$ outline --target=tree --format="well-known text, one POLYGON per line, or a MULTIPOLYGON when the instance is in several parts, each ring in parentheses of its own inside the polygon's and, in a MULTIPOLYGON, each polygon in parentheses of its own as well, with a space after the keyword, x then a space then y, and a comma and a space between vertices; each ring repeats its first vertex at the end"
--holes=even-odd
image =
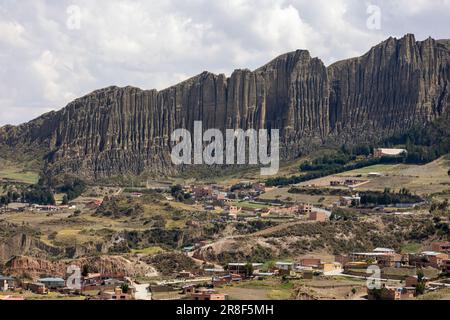
POLYGON ((122 284, 121 288, 123 293, 126 294, 129 292, 129 285, 125 283, 123 284, 122 284))
POLYGON ((64 195, 62 201, 62 205, 67 205, 69 204, 69 200, 67 195, 64 195))
POLYGON ((422 269, 419 269, 417 272, 417 280, 416 293, 417 297, 419 295, 423 295, 425 292, 426 287, 425 282, 425 278, 424 273, 422 269))
POLYGON ((254 271, 253 264, 249 263, 247 263, 244 268, 245 274, 246 277, 248 278, 253 276, 254 271))
POLYGON ((87 265, 83 265, 82 270, 82 275, 83 277, 87 277, 89 274, 89 266, 87 265))

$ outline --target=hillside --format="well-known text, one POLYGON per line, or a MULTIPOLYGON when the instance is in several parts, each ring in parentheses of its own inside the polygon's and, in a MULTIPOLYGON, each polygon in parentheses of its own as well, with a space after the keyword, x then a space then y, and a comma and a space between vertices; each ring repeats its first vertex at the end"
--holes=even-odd
POLYGON ((60 111, 48 113, 26 124, 0 128, 0 152, 11 159, 42 159, 41 164, 47 175, 71 173, 89 180, 129 175, 175 175, 180 169, 173 166, 170 159, 170 135, 174 129, 185 128, 193 131, 194 121, 202 120, 204 128, 281 129, 281 155, 284 160, 292 160, 326 143, 352 144, 377 140, 403 133, 413 126, 449 116, 450 95, 449 91, 450 65, 448 41, 429 39, 417 42, 412 34, 400 39, 391 38, 374 47, 364 56, 335 63, 327 68, 319 58, 312 58, 308 51, 299 50, 281 56, 255 71, 237 70, 229 77, 205 72, 179 84, 162 91, 112 87, 98 90, 74 101, 60 111))

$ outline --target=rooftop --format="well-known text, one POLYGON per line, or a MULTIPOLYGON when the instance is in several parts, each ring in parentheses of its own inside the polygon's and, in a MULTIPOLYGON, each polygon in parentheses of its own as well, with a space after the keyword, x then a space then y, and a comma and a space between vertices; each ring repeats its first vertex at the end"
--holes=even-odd
POLYGON ((65 280, 61 278, 42 278, 38 280, 41 282, 64 282, 65 280))
POLYGON ((385 252, 390 252, 394 253, 395 251, 394 249, 386 248, 377 248, 372 251, 374 252, 382 252, 387 253, 385 252))
MULTIPOLYGON (((229 263, 228 266, 241 266, 243 267, 247 265, 247 263, 229 263)), ((264 265, 261 263, 253 263, 252 266, 254 267, 258 267, 264 265)))

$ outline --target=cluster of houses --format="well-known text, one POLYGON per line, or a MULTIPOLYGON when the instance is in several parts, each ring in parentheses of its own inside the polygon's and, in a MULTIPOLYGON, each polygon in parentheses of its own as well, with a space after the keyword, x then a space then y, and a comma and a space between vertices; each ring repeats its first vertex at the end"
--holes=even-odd
POLYGON ((266 191, 266 187, 264 183, 254 183, 247 181, 242 181, 236 185, 231 187, 227 187, 219 185, 206 185, 208 186, 195 185, 183 186, 183 192, 191 195, 194 200, 199 201, 215 201, 232 202, 236 200, 252 200, 258 197, 266 191))
POLYGON ((11 212, 23 212, 27 211, 34 212, 42 212, 51 213, 60 212, 66 210, 72 210, 76 209, 76 206, 62 205, 42 205, 25 203, 13 202, 15 203, 11 203, 6 206, 2 207, 0 212, 6 213, 11 212))
POLYGON ((76 289, 68 284, 68 280, 58 277, 51 277, 41 278, 36 281, 25 281, 17 279, 13 277, 5 276, 0 275, 0 293, 4 293, 0 297, 6 297, 14 299, 23 299, 23 290, 38 295, 47 295, 51 292, 56 292, 63 295, 71 296, 84 295, 89 296, 89 300, 135 300, 135 289, 131 284, 130 280, 123 275, 117 274, 111 275, 96 273, 91 273, 81 278, 80 287, 76 289), (3 295, 6 293, 10 293, 10 295, 3 295), (91 295, 92 291, 96 294, 91 295))
POLYGON ((447 273, 450 271, 449 266, 450 242, 434 242, 432 245, 432 250, 413 254, 400 254, 395 252, 395 250, 386 248, 378 248, 370 252, 359 252, 351 253, 348 255, 342 255, 336 256, 336 261, 342 263, 346 269, 352 269, 365 268, 369 265, 377 264, 380 268, 433 268, 443 273, 447 273))
MULTIPOLYGON (((155 287, 151 290, 158 293, 152 298, 175 299, 214 300, 222 300, 227 299, 226 295, 217 293, 217 289, 251 279, 264 279, 270 277, 285 277, 289 279, 312 279, 318 276, 330 277, 335 276, 349 276, 363 278, 369 277, 367 271, 370 266, 379 266, 382 280, 402 281, 402 285, 391 287, 385 285, 379 290, 368 289, 368 299, 410 299, 417 295, 416 288, 419 282, 417 271, 424 270, 426 276, 424 278, 426 291, 431 291, 446 285, 434 282, 438 280, 440 276, 450 273, 449 264, 450 242, 433 242, 430 250, 415 254, 401 254, 390 248, 377 248, 369 252, 353 252, 346 255, 337 255, 332 262, 313 257, 300 259, 299 261, 280 261, 269 265, 261 263, 230 263, 224 268, 204 269, 202 275, 211 279, 207 286, 196 287, 192 286, 175 288, 170 285, 155 287)), ((196 276, 188 272, 182 272, 179 276, 185 279, 194 279, 196 276)))
POLYGON ((419 280, 417 274, 417 270, 426 270, 427 276, 423 278, 425 290, 435 290, 442 286, 449 287, 450 285, 430 282, 438 279, 440 275, 448 275, 450 272, 450 261, 449 257, 450 251, 450 242, 434 242, 431 246, 431 250, 413 254, 400 254, 391 249, 385 248, 378 248, 370 252, 357 252, 346 255, 336 256, 336 261, 340 262, 344 268, 344 273, 348 274, 359 275, 364 274, 368 267, 372 265, 376 265, 380 268, 382 277, 397 280, 404 280, 405 286, 400 286, 390 287, 385 285, 380 289, 368 289, 368 295, 369 299, 394 300, 409 299, 413 297, 417 294, 416 288, 419 280), (392 272, 393 269, 403 272, 392 272))
POLYGON ((305 218, 311 221, 325 221, 330 217, 331 212, 317 208, 314 208, 312 204, 304 203, 285 203, 265 201, 259 200, 259 196, 266 192, 266 187, 264 183, 254 183, 246 181, 242 181, 236 185, 231 187, 227 187, 216 185, 201 186, 195 185, 183 187, 183 192, 191 195, 192 199, 198 203, 202 203, 205 210, 220 212, 220 214, 216 220, 220 222, 246 221, 255 219, 275 217, 278 218, 305 218))

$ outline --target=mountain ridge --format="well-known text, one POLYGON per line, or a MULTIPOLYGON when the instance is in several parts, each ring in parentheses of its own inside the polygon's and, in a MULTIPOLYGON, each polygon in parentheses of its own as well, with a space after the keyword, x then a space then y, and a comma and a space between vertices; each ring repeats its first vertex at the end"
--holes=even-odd
POLYGON ((277 128, 281 130, 281 154, 283 159, 293 159, 326 142, 353 143, 369 141, 403 131, 418 123, 425 123, 449 114, 450 95, 449 90, 450 75, 449 40, 435 40, 430 38, 423 41, 416 41, 414 35, 409 34, 400 39, 391 38, 373 47, 364 56, 339 61, 328 66, 305 50, 298 50, 281 55, 254 71, 239 68, 229 76, 204 72, 163 90, 144 90, 129 86, 121 88, 112 86, 96 90, 71 102, 63 109, 47 113, 27 123, 17 126, 0 127, 0 150, 7 148, 36 149, 45 154, 45 172, 49 174, 72 173, 93 180, 116 175, 139 175, 146 172, 159 175, 176 174, 179 169, 172 166, 170 159, 170 133, 177 128, 193 129, 193 121, 202 120, 205 128, 232 129, 240 128, 245 129, 277 128))

